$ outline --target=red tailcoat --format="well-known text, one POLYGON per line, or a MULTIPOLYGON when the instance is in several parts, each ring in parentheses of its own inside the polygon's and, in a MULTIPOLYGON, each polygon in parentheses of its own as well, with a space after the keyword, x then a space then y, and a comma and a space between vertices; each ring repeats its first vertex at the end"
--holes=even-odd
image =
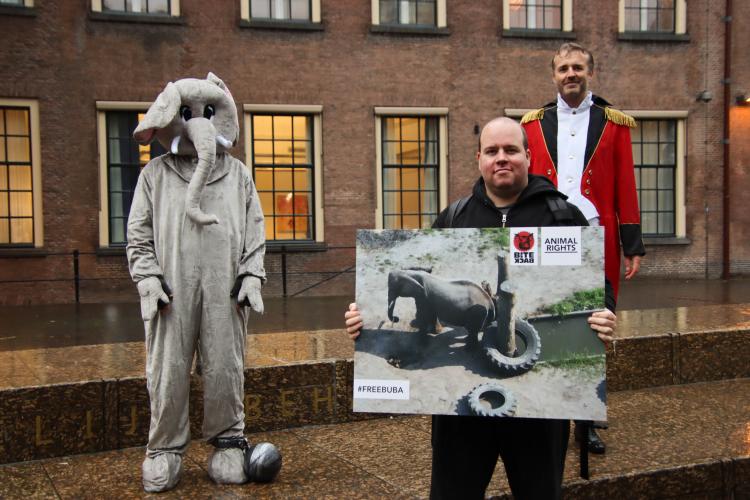
MULTIPOLYGON (((599 213, 600 224, 605 227, 605 275, 611 283, 616 297, 619 289, 620 261, 620 246, 626 256, 645 255, 645 250, 641 236, 640 218, 633 166, 631 140, 629 127, 635 126, 634 120, 621 112, 611 109, 605 100, 595 97, 591 107, 584 162, 584 169, 580 189, 585 198, 590 200, 599 213)), ((531 159, 530 173, 546 176, 557 186, 557 136, 558 128, 556 103, 551 103, 543 108, 525 115, 522 122, 528 136, 531 159)))

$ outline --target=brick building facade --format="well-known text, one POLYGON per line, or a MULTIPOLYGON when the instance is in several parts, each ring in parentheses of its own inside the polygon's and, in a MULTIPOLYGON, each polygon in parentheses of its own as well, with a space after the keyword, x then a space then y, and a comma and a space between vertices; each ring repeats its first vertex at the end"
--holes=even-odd
POLYGON ((745 168, 749 152, 750 107, 736 106, 736 94, 750 92, 750 67, 742 52, 750 35, 739 28, 750 14, 747 3, 735 2, 729 46, 725 37, 725 4, 708 0, 656 2, 657 9, 644 9, 639 2, 472 0, 216 0, 209 5, 198 0, 74 0, 5 0, 0 3, 0 109, 4 112, 5 169, 0 176, 0 249, 0 304, 74 302, 76 268, 81 302, 136 299, 120 242, 127 213, 127 174, 157 151, 134 147, 126 159, 127 123, 134 123, 168 81, 215 72, 229 86, 240 111, 242 139, 232 153, 252 168, 271 224, 266 266, 270 276, 266 293, 281 294, 285 274, 287 294, 353 294, 355 229, 423 225, 450 200, 466 194, 477 176, 475 158, 478 126, 496 116, 538 107, 554 98, 549 59, 563 40, 575 40, 594 51, 597 71, 591 89, 638 119, 639 176, 642 211, 648 212, 647 249, 642 275, 720 278, 724 261, 723 211, 724 117, 729 113, 730 272, 737 274, 750 271, 750 216, 743 202, 749 195, 745 168), (724 107, 725 47, 731 50, 731 103, 724 107))

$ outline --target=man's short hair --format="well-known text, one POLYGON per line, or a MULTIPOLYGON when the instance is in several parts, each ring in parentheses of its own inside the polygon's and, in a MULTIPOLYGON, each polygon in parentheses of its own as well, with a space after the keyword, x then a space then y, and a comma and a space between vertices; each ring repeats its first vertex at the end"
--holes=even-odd
POLYGON ((481 130, 478 139, 478 152, 481 153, 481 133, 488 124, 494 121, 501 119, 505 119, 515 121, 518 123, 522 133, 524 151, 529 149, 528 142, 528 137, 525 129, 520 123, 513 119, 508 117, 497 117, 487 122, 481 130))
POLYGON ((555 68, 555 59, 557 56, 561 56, 570 52, 580 52, 587 56, 589 69, 590 71, 594 71, 594 58, 591 52, 583 46, 574 42, 565 42, 559 47, 557 51, 554 55, 551 61, 551 66, 554 72, 555 68))

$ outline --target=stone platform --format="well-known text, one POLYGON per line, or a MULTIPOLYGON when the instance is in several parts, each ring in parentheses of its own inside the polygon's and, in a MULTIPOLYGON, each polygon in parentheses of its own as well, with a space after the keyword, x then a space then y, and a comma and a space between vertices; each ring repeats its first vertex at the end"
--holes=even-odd
MULTIPOLYGON (((620 498, 637 499, 750 499, 750 379, 729 380, 615 392, 609 396, 610 429, 602 433, 608 445, 607 455, 590 457, 591 481, 578 478, 577 447, 570 442, 565 477, 566 497, 580 499, 620 498)), ((284 465, 277 482, 267 485, 217 486, 210 481, 205 469, 209 448, 204 442, 194 441, 188 452, 182 480, 175 490, 158 496, 165 499, 180 498, 427 498, 429 491, 430 469, 430 425, 428 417, 396 417, 329 425, 309 426, 248 436, 254 441, 268 440, 278 444, 284 457, 284 465)), ((45 498, 146 498, 140 486, 140 466, 144 452, 142 447, 0 466, 0 499, 45 498)), ((502 465, 498 466, 487 494, 510 499, 502 465)))
MULTIPOLYGON (((0 352, 0 463, 13 463, 73 454, 105 451, 146 444, 149 417, 148 397, 144 377, 144 350, 142 341, 0 352)), ((750 377, 750 305, 739 304, 629 311, 620 312, 618 338, 607 355, 608 388, 612 397, 622 391, 697 382, 750 377)), ((353 344, 341 329, 310 332, 271 333, 248 336, 246 353, 246 421, 248 432, 271 431, 303 426, 341 423, 370 416, 351 413, 351 396, 353 344)), ((193 436, 199 437, 202 417, 202 392, 200 379, 195 377, 191 393, 191 424, 193 436)))

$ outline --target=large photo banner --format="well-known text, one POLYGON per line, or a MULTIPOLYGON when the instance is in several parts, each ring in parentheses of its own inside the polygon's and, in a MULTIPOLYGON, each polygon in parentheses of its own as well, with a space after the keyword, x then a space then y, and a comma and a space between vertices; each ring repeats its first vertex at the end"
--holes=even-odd
POLYGON ((531 227, 515 228, 394 230, 361 230, 357 232, 356 279, 356 300, 365 324, 355 345, 353 407, 356 412, 470 415, 591 420, 606 420, 605 347, 586 322, 592 311, 604 309, 603 227, 531 227))

